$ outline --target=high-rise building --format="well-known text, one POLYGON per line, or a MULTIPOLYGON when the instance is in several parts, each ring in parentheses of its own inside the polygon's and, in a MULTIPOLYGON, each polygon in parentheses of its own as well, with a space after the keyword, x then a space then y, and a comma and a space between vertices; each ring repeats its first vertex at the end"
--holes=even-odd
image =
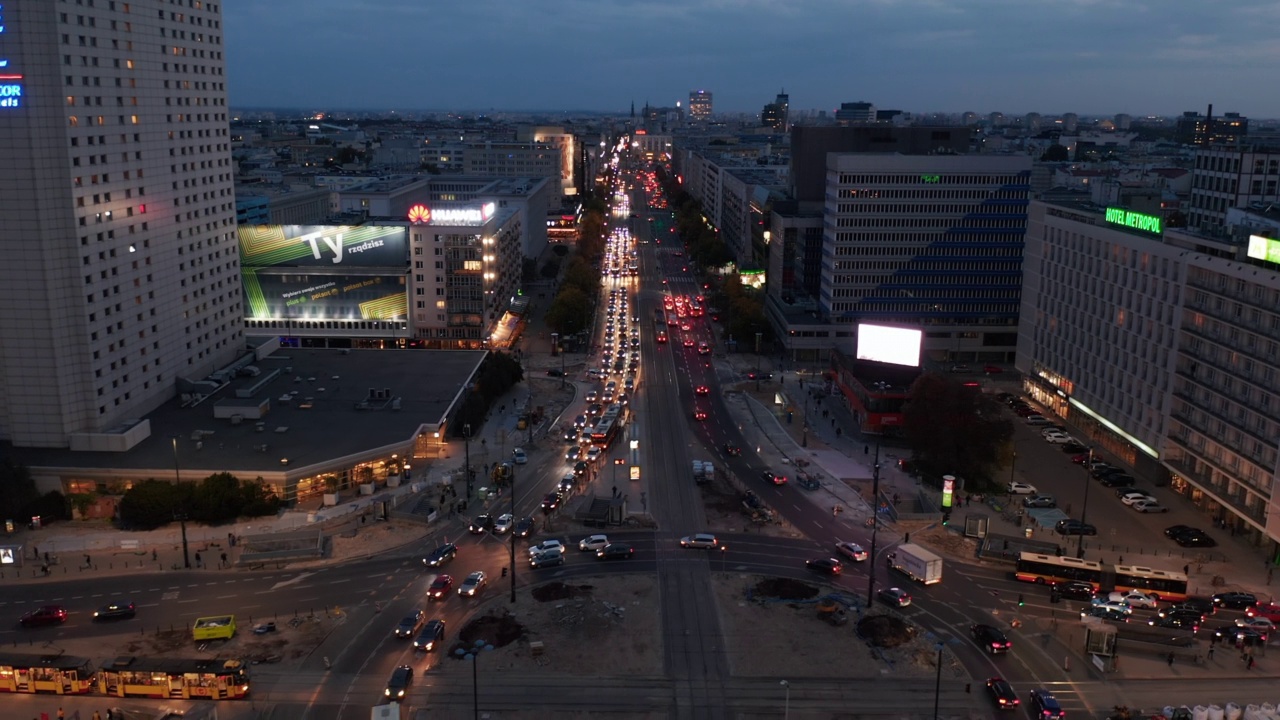
POLYGON ((1271 204, 1280 203, 1280 148, 1228 145, 1220 145, 1197 150, 1192 175, 1191 203, 1188 224, 1208 233, 1223 230, 1228 209, 1248 206, 1254 203, 1271 204))
POLYGON ((764 106, 761 117, 761 126, 769 127, 778 132, 786 132, 789 120, 789 96, 784 93, 779 93, 773 102, 764 106))
POLYGON ((838 124, 845 125, 874 122, 876 118, 875 106, 871 103, 863 102, 842 103, 840 108, 836 112, 835 116, 838 124))
POLYGON ((711 91, 699 90, 689 92, 689 102, 688 111, 691 118, 696 121, 709 119, 713 111, 713 100, 711 91))
POLYGON ((1185 112, 1177 119, 1175 137, 1179 143, 1204 147, 1213 145, 1232 144, 1240 142, 1248 133, 1249 123, 1248 119, 1235 112, 1229 112, 1218 118, 1213 115, 1213 106, 1209 105, 1207 114, 1203 115, 1193 111, 1185 112))
POLYGON ((1042 124, 1042 118, 1041 114, 1034 112, 1029 112, 1024 117, 1024 127, 1029 134, 1036 134, 1040 132, 1042 124))
POLYGON ((174 4, 168 0, 93 3, 47 2, 3 3, 0 51, 6 78, 0 82, 0 140, 7 170, 0 179, 0 213, 7 227, 0 239, 6 258, 0 266, 0 438, 20 446, 124 451, 152 432, 140 418, 174 396, 181 381, 200 378, 232 361, 243 350, 242 305, 224 67, 220 2, 174 4))
POLYGON ((1132 116, 1124 113, 1114 115, 1114 122, 1116 130, 1121 131, 1126 131, 1131 129, 1132 125, 1132 116))

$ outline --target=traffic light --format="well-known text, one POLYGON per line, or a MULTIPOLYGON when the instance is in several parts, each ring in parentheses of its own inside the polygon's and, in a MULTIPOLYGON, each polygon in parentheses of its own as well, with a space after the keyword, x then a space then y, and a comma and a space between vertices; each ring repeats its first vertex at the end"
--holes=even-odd
POLYGON ((506 577, 508 573, 508 567, 504 566, 501 570, 501 577, 506 577))
POLYGON ((952 509, 948 508, 943 511, 942 518, 942 526, 948 526, 951 515, 951 510, 952 509))
POLYGON ((1021 607, 1025 605, 1024 595, 1020 594, 1018 596, 1018 606, 1021 607))

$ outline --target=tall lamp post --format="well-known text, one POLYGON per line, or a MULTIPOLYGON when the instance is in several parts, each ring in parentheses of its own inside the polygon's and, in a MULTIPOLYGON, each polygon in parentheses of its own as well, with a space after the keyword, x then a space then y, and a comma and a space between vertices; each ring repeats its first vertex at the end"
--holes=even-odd
POLYGON ((1087 517, 1087 508, 1090 484, 1090 468, 1093 462, 1093 450, 1090 448, 1088 461, 1084 465, 1084 471, 1085 489, 1081 513, 1081 525, 1077 553, 1077 559, 1083 559, 1084 553, 1083 543, 1084 541, 1084 528, 1087 517))
POLYGON ((935 682, 935 691, 934 714, 935 720, 939 717, 940 693, 940 687, 943 651, 944 643, 940 641, 936 644, 937 650, 937 670, 935 682))
POLYGON ((880 437, 877 435, 873 469, 872 530, 870 554, 869 554, 867 607, 871 608, 874 595, 876 552, 878 524, 879 490, 880 466, 879 460, 880 444, 880 437))
MULTIPOLYGON (((516 566, 515 562, 516 554, 516 534, 513 526, 509 529, 510 537, 510 566, 511 588, 510 602, 514 604, 516 601, 516 566)), ((516 523, 515 510, 515 488, 516 464, 513 462, 511 466, 511 471, 509 483, 509 489, 511 522, 516 523)))
POLYGON ((552 341, 552 352, 553 356, 557 354, 561 357, 561 364, 560 385, 562 389, 565 387, 565 362, 563 349, 559 343, 560 333, 552 333, 551 337, 552 341))
POLYGON ((755 351, 757 355, 756 387, 758 392, 760 388, 761 360, 760 352, 761 348, 762 332, 755 332, 755 351))
MULTIPOLYGON (((191 568, 188 549, 188 542, 186 532, 185 522, 187 516, 185 508, 176 515, 180 523, 182 544, 185 570, 191 568)), ((180 476, 178 446, 178 438, 174 435, 172 442, 175 466, 175 489, 180 483, 180 476)))
POLYGON ((468 423, 463 425, 463 430, 465 453, 465 462, 464 469, 466 484, 466 491, 467 503, 471 499, 473 490, 472 472, 470 466, 469 444, 471 437, 471 425, 468 423))
POLYGON ((787 720, 789 716, 789 692, 790 682, 784 679, 780 681, 780 685, 784 688, 784 720, 787 720))

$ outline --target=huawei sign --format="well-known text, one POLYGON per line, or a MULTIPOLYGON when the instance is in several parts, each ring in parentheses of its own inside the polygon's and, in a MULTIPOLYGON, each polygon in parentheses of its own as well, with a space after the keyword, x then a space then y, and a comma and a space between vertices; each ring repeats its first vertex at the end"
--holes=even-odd
POLYGON ((408 218, 411 223, 418 224, 430 222, 431 216, 431 210, 424 205, 418 204, 413 206, 409 209, 408 218))

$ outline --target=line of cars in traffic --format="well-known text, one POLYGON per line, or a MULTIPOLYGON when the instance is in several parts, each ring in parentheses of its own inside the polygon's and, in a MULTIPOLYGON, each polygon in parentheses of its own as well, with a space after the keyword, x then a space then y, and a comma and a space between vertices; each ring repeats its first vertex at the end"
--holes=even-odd
POLYGON ((1150 627, 1185 631, 1194 635, 1204 630, 1217 640, 1236 645, 1264 645, 1280 620, 1280 604, 1259 602, 1253 594, 1235 591, 1220 593, 1208 598, 1194 597, 1168 602, 1161 600, 1156 594, 1134 589, 1098 594, 1088 582, 1071 582, 1055 586, 1053 592, 1062 598, 1081 600, 1089 603, 1080 613, 1082 618, 1095 618, 1118 623, 1144 622, 1150 627), (1207 624, 1221 610, 1243 610, 1243 615, 1208 629, 1207 624), (1151 615, 1136 615, 1135 609, 1152 611, 1151 615))

